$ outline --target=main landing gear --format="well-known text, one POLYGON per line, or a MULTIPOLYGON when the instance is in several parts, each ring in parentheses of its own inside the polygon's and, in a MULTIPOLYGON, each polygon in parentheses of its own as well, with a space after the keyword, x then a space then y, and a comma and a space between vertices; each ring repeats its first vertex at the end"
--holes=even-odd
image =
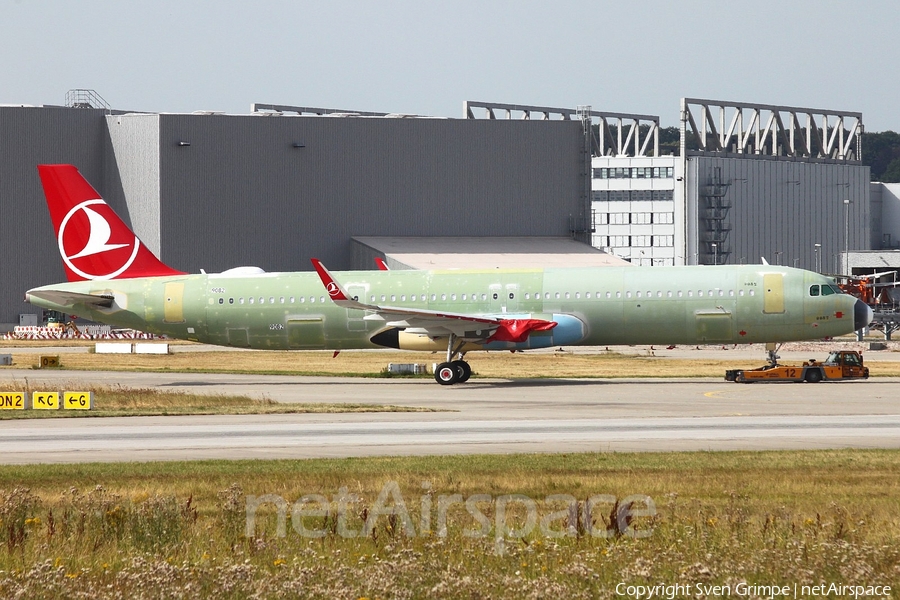
POLYGON ((449 385, 466 382, 470 377, 472 372, 469 364, 463 360, 464 354, 459 352, 465 342, 460 342, 456 344, 457 338, 454 334, 450 334, 448 342, 447 358, 446 362, 440 363, 435 370, 434 376, 436 381, 443 385, 449 385), (458 360, 453 358, 459 354, 458 360))

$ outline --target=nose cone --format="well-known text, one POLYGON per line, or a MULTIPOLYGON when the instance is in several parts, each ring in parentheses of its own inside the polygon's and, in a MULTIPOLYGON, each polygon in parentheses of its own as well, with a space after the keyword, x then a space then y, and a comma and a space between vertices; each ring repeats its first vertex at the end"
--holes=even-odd
POLYGON ((861 300, 857 300, 854 307, 854 329, 857 331, 869 325, 873 318, 873 312, 871 308, 861 300))

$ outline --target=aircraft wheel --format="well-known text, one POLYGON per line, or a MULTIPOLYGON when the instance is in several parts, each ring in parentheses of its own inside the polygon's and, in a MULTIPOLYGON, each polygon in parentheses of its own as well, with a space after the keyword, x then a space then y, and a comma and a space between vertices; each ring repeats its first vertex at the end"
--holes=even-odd
POLYGON ((446 362, 438 365, 438 366, 434 374, 435 380, 442 385, 451 385, 457 382, 459 379, 460 374, 458 368, 452 363, 446 362))
POLYGON ((812 369, 808 370, 805 378, 806 382, 811 383, 817 383, 823 380, 822 370, 818 369, 812 369))
POLYGON ((465 361, 461 360, 457 360, 450 363, 458 370, 458 382, 461 383, 468 381, 471 375, 472 371, 470 365, 465 361))

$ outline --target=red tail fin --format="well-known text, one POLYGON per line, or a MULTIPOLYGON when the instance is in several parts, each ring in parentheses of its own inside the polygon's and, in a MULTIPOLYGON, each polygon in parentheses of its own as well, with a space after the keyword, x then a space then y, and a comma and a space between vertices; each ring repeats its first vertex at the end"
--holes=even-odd
POLYGON ((39 165, 38 168, 64 267, 69 281, 118 279, 175 275, 184 274, 163 264, 134 234, 72 165, 39 165))

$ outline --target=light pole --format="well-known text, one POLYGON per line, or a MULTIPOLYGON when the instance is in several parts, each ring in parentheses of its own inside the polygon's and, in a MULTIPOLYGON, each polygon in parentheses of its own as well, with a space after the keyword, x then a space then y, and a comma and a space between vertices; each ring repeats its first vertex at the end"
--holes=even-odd
POLYGON ((815 242, 814 246, 815 258, 815 262, 816 272, 821 272, 820 263, 820 253, 821 244, 815 242))
POLYGON ((845 274, 850 275, 849 260, 849 213, 851 201, 848 199, 844 199, 843 201, 845 208, 845 224, 844 247, 845 274))
POLYGON ((780 258, 783 253, 782 251, 776 251, 774 252, 776 259, 776 265, 779 265, 780 267, 780 258))
POLYGON ((712 243, 711 245, 714 251, 714 265, 716 265, 718 264, 717 259, 717 245, 716 243, 712 243))

